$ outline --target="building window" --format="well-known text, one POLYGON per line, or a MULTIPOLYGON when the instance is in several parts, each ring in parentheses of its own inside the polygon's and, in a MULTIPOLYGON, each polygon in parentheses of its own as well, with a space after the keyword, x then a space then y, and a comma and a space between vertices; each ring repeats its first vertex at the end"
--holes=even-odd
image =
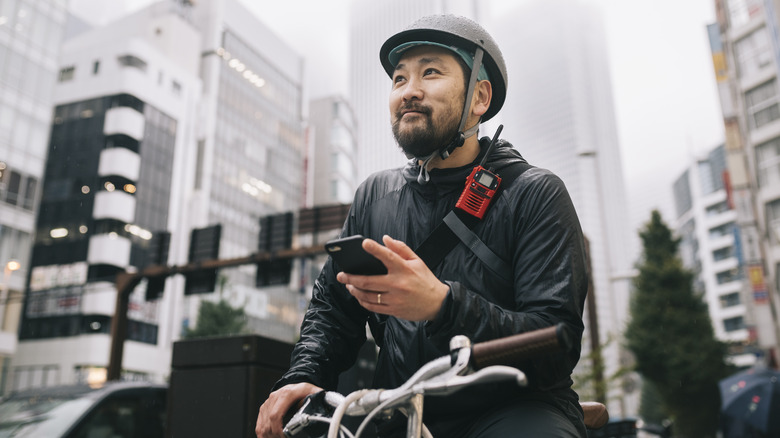
POLYGON ((727 201, 723 201, 716 204, 710 206, 706 208, 706 216, 715 216, 730 210, 729 206, 727 201))
POLYGON ((739 270, 736 268, 720 272, 716 274, 716 280, 719 285, 725 284, 733 281, 737 281, 739 278, 739 270))
POLYGON ((780 241, 780 199, 776 199, 766 204, 765 209, 766 218, 767 224, 767 230, 773 239, 780 241))
POLYGON ((735 251, 733 246, 730 246, 713 251, 713 261, 719 261, 735 257, 735 251))
POLYGON ((71 80, 74 78, 75 71, 75 67, 74 66, 70 66, 68 67, 62 68, 59 72, 58 80, 59 82, 63 82, 71 80))
POLYGON ((16 172, 15 170, 3 169, 0 172, 0 200, 9 204, 21 207, 28 210, 33 210, 35 206, 35 200, 38 182, 36 178, 16 172))
POLYGON ((728 11, 730 22, 733 27, 738 27, 748 23, 748 22, 757 17, 763 15, 764 8, 763 5, 763 0, 730 0, 728 3, 728 11))
POLYGON ((19 201, 19 197, 21 190, 21 182, 22 176, 18 173, 12 170, 10 170, 7 184, 5 202, 12 205, 17 205, 19 201))
POLYGON ((93 75, 97 75, 99 72, 100 65, 100 61, 99 60, 95 60, 93 64, 93 75))
POLYGON ((735 49, 738 67, 740 71, 740 77, 746 77, 756 74, 772 63, 772 56, 771 45, 768 33, 766 27, 762 27, 735 42, 735 49))
POLYGON ((750 126, 755 129, 759 128, 780 118, 780 107, 778 100, 776 85, 776 81, 773 79, 746 92, 745 99, 750 126))
POLYGON ((174 95, 179 96, 181 95, 182 87, 180 83, 174 80, 173 82, 172 80, 172 88, 174 95))
POLYGON ((138 69, 142 71, 146 71, 147 63, 143 60, 133 55, 127 55, 119 56, 118 59, 120 65, 128 67, 133 67, 138 69))
POLYGON ((33 210, 35 205, 35 199, 38 182, 36 178, 28 176, 26 179, 25 189, 22 196, 20 205, 24 208, 28 210, 33 210))
POLYGON ((760 187, 767 187, 780 185, 780 138, 776 138, 766 143, 759 145, 755 148, 756 152, 756 163, 758 174, 758 183, 760 187))
POLYGON ((692 208, 693 202, 689 179, 689 172, 687 169, 683 175, 674 182, 673 187, 674 198, 677 216, 679 218, 692 208))
POLYGON ((724 224, 709 230, 709 238, 714 240, 725 236, 733 234, 733 228, 734 224, 730 222, 731 223, 724 224))
POLYGON ((721 308, 726 308, 740 305, 741 303, 740 292, 728 293, 730 294, 721 295, 719 298, 721 308))
POLYGON ((735 317, 722 320, 723 322, 724 328, 726 332, 732 332, 738 330, 745 329, 744 320, 742 316, 735 317))
POLYGON ((25 265, 29 258, 30 246, 32 242, 30 234, 23 231, 12 228, 8 226, 0 225, 0 263, 4 263, 10 260, 16 260, 25 265))

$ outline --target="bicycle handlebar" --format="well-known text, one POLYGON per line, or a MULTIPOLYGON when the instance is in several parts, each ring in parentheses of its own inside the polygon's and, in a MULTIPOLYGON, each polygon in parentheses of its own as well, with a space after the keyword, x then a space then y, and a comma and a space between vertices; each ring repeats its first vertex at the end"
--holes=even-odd
POLYGON ((298 431, 307 427, 311 419, 320 421, 321 417, 311 414, 318 411, 323 403, 337 409, 331 415, 331 425, 328 429, 328 436, 337 436, 343 415, 368 415, 358 431, 357 437, 369 419, 383 410, 404 405, 416 394, 445 395, 479 382, 515 380, 519 386, 526 385, 525 374, 520 370, 522 361, 545 354, 567 350, 571 343, 571 337, 563 323, 554 326, 472 345, 466 337, 454 337, 451 343, 452 355, 438 358, 427 363, 400 387, 388 390, 379 389, 357 391, 346 397, 336 393, 328 392, 312 405, 307 401, 288 423, 284 433, 288 436, 297 436, 298 431))
POLYGON ((495 365, 516 366, 524 360, 538 356, 542 354, 567 350, 571 343, 571 337, 562 322, 555 326, 484 342, 474 344, 472 348, 472 365, 476 370, 495 365))

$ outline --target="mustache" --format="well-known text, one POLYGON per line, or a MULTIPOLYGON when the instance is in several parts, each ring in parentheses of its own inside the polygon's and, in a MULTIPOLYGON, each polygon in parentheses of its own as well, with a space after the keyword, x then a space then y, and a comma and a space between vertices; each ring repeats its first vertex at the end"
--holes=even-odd
POLYGON ((430 115, 432 111, 431 108, 428 107, 415 102, 411 102, 399 108, 396 112, 396 118, 400 119, 404 113, 412 111, 421 113, 425 115, 430 115))

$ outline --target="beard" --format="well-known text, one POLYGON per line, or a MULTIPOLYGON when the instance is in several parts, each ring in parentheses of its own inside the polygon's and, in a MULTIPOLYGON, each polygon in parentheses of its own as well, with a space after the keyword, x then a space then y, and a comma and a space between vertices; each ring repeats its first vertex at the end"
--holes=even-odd
MULTIPOLYGON (((413 157, 420 158, 427 157, 440 149, 451 141, 457 132, 460 117, 451 107, 437 116, 433 115, 432 109, 415 102, 411 102, 397 110, 392 124, 392 131, 397 143, 409 159, 413 157), (413 110, 421 113, 414 116, 423 119, 404 122, 407 126, 402 130, 401 126, 404 110, 413 110)), ((463 101, 459 105, 462 109, 463 101)))

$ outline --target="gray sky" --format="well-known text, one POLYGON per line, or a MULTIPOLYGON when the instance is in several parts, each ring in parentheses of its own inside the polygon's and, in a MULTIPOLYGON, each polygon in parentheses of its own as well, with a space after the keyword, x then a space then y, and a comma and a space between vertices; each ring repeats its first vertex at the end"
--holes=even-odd
MULTIPOLYGON (((650 208, 660 208, 666 221, 672 226, 673 220, 671 185, 693 159, 723 142, 723 128, 705 25, 715 21, 714 0, 581 0, 599 5, 604 13, 609 47, 617 124, 633 230, 648 219, 650 208)), ((310 98, 335 93, 347 94, 349 0, 239 0, 302 55, 306 58, 306 80, 310 98)), ((148 4, 151 0, 70 0, 74 12, 90 21, 104 23, 113 17, 148 4)), ((493 13, 501 13, 509 2, 483 0, 493 13)))

